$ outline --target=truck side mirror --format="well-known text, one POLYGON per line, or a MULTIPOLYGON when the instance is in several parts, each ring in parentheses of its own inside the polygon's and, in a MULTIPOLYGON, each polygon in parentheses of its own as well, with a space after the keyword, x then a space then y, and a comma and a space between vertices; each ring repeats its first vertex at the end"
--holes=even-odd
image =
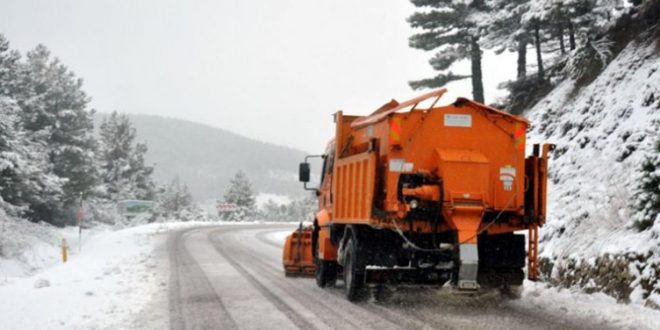
POLYGON ((300 163, 299 168, 299 181, 302 182, 306 183, 310 181, 310 164, 306 162, 302 163, 300 163))

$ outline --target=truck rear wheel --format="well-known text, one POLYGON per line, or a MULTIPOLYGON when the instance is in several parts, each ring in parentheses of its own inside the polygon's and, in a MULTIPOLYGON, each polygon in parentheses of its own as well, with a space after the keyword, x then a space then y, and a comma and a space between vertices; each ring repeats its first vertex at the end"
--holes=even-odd
POLYGON ((350 236, 345 244, 343 260, 344 260, 344 279, 345 293, 348 300, 353 302, 361 300, 364 296, 365 272, 364 266, 362 262, 360 262, 360 257, 358 253, 359 249, 357 248, 358 242, 350 236))

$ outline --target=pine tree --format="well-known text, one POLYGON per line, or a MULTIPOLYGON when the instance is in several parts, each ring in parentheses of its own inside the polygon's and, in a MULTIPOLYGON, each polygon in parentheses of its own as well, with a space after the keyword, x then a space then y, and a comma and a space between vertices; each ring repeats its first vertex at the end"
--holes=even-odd
POLYGON ((465 1, 438 0, 410 0, 414 5, 424 10, 416 13, 408 18, 409 24, 414 28, 425 30, 410 37, 409 43, 411 47, 428 51, 437 50, 435 56, 429 61, 434 70, 442 72, 435 77, 411 82, 410 85, 413 89, 441 87, 452 81, 463 79, 468 77, 472 78, 473 98, 479 102, 484 102, 481 61, 482 53, 479 41, 480 35, 479 22, 483 13, 489 11, 484 0, 465 1), (450 71, 444 72, 455 62, 467 58, 471 60, 471 75, 457 75, 450 71))
POLYGON ((186 184, 181 184, 179 177, 177 175, 171 182, 159 195, 158 208, 160 211, 168 215, 175 215, 182 211, 189 209, 192 205, 192 197, 186 184))
POLYGON ((13 91, 15 91, 18 80, 17 76, 19 71, 19 66, 20 56, 18 52, 11 50, 9 42, 4 35, 0 34, 0 96, 11 96, 13 91))
MULTIPOLYGON (((156 190, 152 175, 155 167, 146 165, 145 157, 148 150, 146 143, 137 143, 131 156, 130 161, 130 165, 133 170, 134 194, 139 199, 151 200, 155 198, 156 190)), ((185 185, 186 190, 189 188, 185 185)))
POLYGON ((148 147, 144 144, 135 142, 136 136, 136 131, 133 127, 128 116, 119 114, 115 111, 108 117, 103 120, 100 126, 99 159, 102 179, 109 197, 114 200, 127 199, 153 199, 155 186, 151 178, 153 167, 145 165, 145 155, 148 147))
POLYGON ((251 184, 248 179, 245 173, 239 170, 230 181, 230 185, 226 192, 225 191, 224 200, 225 202, 234 204, 240 207, 245 207, 250 209, 254 208, 256 203, 251 184))
POLYGON ((50 210, 55 209, 60 205, 60 199, 62 195, 62 180, 51 173, 45 146, 30 140, 20 122, 19 110, 14 101, 7 97, 0 95, 0 199, 4 205, 3 209, 9 214, 16 216, 22 215, 34 221, 43 220, 53 222, 50 210))
POLYGON ((566 48, 564 40, 565 30, 567 21, 570 21, 569 15, 562 1, 553 3, 548 15, 548 20, 550 23, 552 29, 552 33, 557 40, 559 45, 559 49, 562 55, 566 54, 566 48))
POLYGON ((232 221, 239 221, 252 220, 256 213, 256 202, 251 185, 245 173, 239 170, 231 180, 230 185, 224 195, 224 202, 227 203, 236 205, 236 211, 225 213, 223 220, 232 221))
POLYGON ((283 204, 281 205, 277 203, 271 199, 268 199, 261 208, 261 212, 264 218, 270 221, 287 221, 287 205, 283 204))
POLYGON ((47 144, 39 138, 43 135, 26 132, 21 116, 22 112, 17 101, 13 98, 19 85, 19 77, 21 69, 20 56, 17 51, 11 50, 8 40, 0 33, 0 198, 2 207, 8 214, 25 216, 31 220, 36 221, 43 220, 52 222, 52 210, 57 209, 61 198, 63 181, 52 173, 52 165, 47 157, 47 144))
MULTIPOLYGON (((34 142, 45 144, 49 151, 48 156, 54 174, 64 179, 62 207, 51 210, 53 212, 58 209, 62 210, 74 206, 82 194, 88 194, 97 181, 95 163, 95 141, 93 135, 93 113, 86 109, 89 99, 82 90, 82 80, 78 78, 56 59, 51 59, 49 51, 44 46, 40 45, 33 50, 27 53, 25 63, 21 63, 18 76, 19 80, 13 93, 20 108, 24 127, 31 132, 31 137, 34 142)), ((47 215, 52 218, 53 214, 47 215)))
POLYGON ((654 152, 643 162, 641 170, 642 175, 638 192, 634 195, 634 207, 638 212, 634 221, 634 226, 640 231, 653 227, 654 223, 660 220, 660 139, 655 144, 654 152))
POLYGON ((486 48, 496 48, 496 53, 500 53, 506 50, 516 51, 518 55, 517 60, 517 79, 525 78, 527 65, 526 59, 527 53, 527 46, 531 40, 530 32, 524 26, 522 20, 522 16, 529 7, 530 0, 490 0, 486 3, 490 9, 490 14, 480 24, 485 32, 482 38, 482 42, 486 48))

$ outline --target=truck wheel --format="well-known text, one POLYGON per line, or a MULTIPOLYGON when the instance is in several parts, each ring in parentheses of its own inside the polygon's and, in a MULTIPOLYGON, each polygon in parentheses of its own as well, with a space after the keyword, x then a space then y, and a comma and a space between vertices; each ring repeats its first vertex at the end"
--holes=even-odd
POLYGON ((343 261, 344 259, 344 279, 345 293, 349 301, 358 301, 364 297, 365 270, 360 268, 359 256, 357 252, 357 241, 351 237, 349 237, 345 244, 343 261))
POLYGON ((315 277, 317 286, 322 288, 327 286, 331 287, 335 285, 337 277, 337 263, 334 261, 330 261, 322 260, 319 256, 319 245, 317 242, 315 256, 316 266, 315 277))

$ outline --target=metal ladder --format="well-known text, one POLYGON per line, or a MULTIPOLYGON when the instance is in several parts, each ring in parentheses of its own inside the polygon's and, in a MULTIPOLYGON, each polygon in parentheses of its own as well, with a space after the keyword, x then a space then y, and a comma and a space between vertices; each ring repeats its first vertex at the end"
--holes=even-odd
POLYGON ((528 279, 534 281, 538 280, 539 275, 538 260, 538 224, 534 223, 529 227, 528 248, 528 279))

